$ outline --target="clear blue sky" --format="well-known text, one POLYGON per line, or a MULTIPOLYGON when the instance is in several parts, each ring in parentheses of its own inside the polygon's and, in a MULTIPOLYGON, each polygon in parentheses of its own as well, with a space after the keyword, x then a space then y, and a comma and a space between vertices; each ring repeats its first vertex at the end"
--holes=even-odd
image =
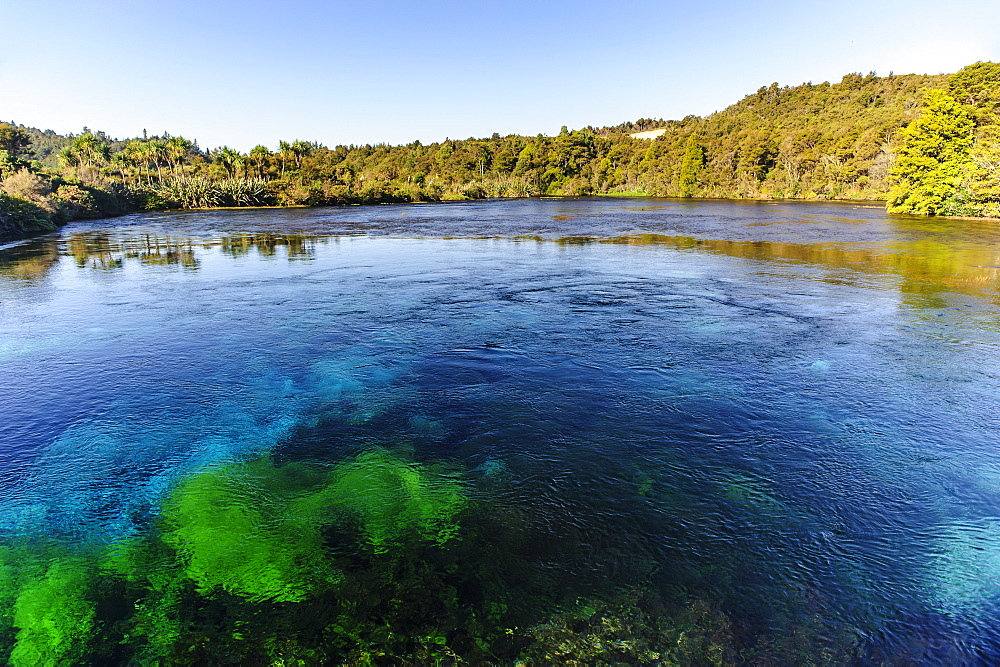
POLYGON ((760 0, 756 2, 647 0, 619 2, 522 0, 401 2, 389 0, 241 0, 0 0, 0 118, 62 132, 79 131, 84 125, 121 137, 166 131, 198 140, 206 148, 226 144, 245 151, 260 142, 274 149, 279 139, 315 140, 326 144, 427 141, 502 133, 553 134, 561 127, 613 124, 642 117, 680 118, 688 114, 705 115, 732 103, 765 84, 837 81, 847 72, 947 73, 978 60, 1000 60, 1000 3, 995 0, 760 0))

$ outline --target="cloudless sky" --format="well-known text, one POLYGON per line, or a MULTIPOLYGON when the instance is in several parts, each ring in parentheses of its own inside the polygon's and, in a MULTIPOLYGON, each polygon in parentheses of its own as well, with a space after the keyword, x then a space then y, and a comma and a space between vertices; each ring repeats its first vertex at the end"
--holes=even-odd
POLYGON ((509 134, 555 134, 561 126, 612 125, 642 117, 671 118, 712 113, 769 83, 837 82, 847 72, 948 73, 979 60, 1000 61, 1000 0, 723 0, 597 2, 592 0, 427 0, 419 3, 394 0, 0 0, 0 118, 63 133, 99 128, 118 138, 167 132, 198 140, 203 149, 226 144, 245 151, 259 142, 275 149, 279 139, 303 139, 327 144, 398 143, 509 134))

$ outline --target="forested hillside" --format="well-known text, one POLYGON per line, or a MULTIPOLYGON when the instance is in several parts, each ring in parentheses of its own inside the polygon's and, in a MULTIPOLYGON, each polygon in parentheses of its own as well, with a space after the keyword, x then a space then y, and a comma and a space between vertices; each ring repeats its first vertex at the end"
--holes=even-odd
POLYGON ((498 136, 427 144, 344 146, 328 147, 302 140, 281 142, 276 151, 260 145, 245 153, 224 146, 207 152, 185 137, 161 135, 119 141, 90 130, 68 137, 13 124, 0 124, 0 235, 44 229, 72 217, 109 215, 121 210, 190 207, 365 203, 550 195, 640 194, 659 196, 886 200, 892 212, 1000 216, 1000 119, 1000 63, 978 63, 951 75, 846 75, 841 82, 763 87, 726 109, 703 118, 694 116, 670 121, 643 119, 613 127, 562 130, 556 137, 498 136), (628 133, 663 127, 666 133, 653 140, 631 138, 628 133))

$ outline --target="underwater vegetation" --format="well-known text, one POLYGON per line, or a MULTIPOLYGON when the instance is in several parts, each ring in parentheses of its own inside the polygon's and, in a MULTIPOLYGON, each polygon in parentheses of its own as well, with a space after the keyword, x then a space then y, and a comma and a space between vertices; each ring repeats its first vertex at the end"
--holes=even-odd
POLYGON ((316 560, 323 551, 324 527, 339 526, 341 536, 356 528, 357 540, 378 552, 409 537, 420 537, 442 544, 458 530, 453 518, 465 504, 461 482, 429 466, 408 462, 383 449, 374 449, 331 467, 311 463, 291 462, 276 466, 268 457, 209 469, 195 474, 181 483, 166 502, 161 518, 162 541, 176 549, 186 564, 185 573, 206 593, 216 586, 252 600, 269 599, 288 602, 301 600, 316 582, 316 573, 327 568, 316 560), (246 560, 259 555, 268 562, 262 571, 246 560), (243 571, 256 573, 252 582, 243 578, 243 571))
POLYGON ((470 519, 473 509, 489 515, 460 473, 441 465, 417 462, 385 448, 370 448, 333 465, 299 461, 278 462, 267 456, 200 469, 178 483, 165 500, 160 514, 147 531, 108 546, 24 542, 0 550, 0 659, 17 666, 92 663, 218 664, 250 660, 279 664, 355 663, 362 664, 415 664, 430 662, 578 659, 655 660, 655 645, 666 636, 706 659, 728 652, 695 628, 682 608, 670 628, 634 607, 653 593, 634 594, 630 602, 561 603, 555 588, 533 582, 522 564, 501 563, 481 532, 492 530, 489 520, 470 519))
MULTIPOLYGON (((396 579, 409 550, 443 545, 458 534, 457 516, 468 502, 460 479, 442 468, 410 462, 384 449, 372 449, 333 466, 292 461, 279 466, 266 457, 204 469, 182 480, 167 498, 155 526, 146 533, 103 549, 21 545, 0 550, 0 638, 9 649, 8 660, 13 665, 71 664, 83 659, 98 630, 110 635, 99 643, 105 653, 117 643, 132 644, 136 654, 152 660, 191 652, 212 659, 197 647, 213 642, 218 650, 242 639, 238 626, 249 623, 245 618, 275 613, 284 605, 311 600, 329 608, 329 601, 358 583, 349 583, 332 555, 349 552, 383 556, 381 566, 396 579), (209 613, 226 619, 224 642, 218 635, 221 629, 195 631, 192 615, 209 613), (97 619, 98 597, 119 599, 114 603, 104 600, 104 618, 97 619)), ((349 613, 334 625, 342 630, 352 624, 349 613)))
POLYGON ((289 507, 296 493, 296 481, 309 484, 315 481, 269 465, 267 461, 261 460, 198 473, 185 480, 168 500, 162 516, 164 542, 174 548, 184 562, 183 574, 192 580, 202 593, 210 593, 217 587, 252 601, 271 600, 295 603, 305 598, 315 585, 322 571, 322 538, 316 517, 290 517, 289 507))
MULTIPOLYGON (((792 653, 846 659, 854 645, 824 643, 821 631, 801 633, 791 652, 776 631, 748 650, 733 621, 717 603, 638 584, 596 591, 570 583, 575 576, 553 560, 533 565, 510 556, 515 544, 531 538, 494 517, 499 510, 473 488, 472 478, 444 465, 414 461, 404 454, 375 446, 334 464, 259 458, 199 469, 174 486, 149 530, 109 546, 25 542, 0 549, 0 656, 12 665, 125 664, 324 664, 531 663, 733 664, 742 653, 765 665, 792 653)), ((490 485, 503 484, 505 463, 494 461, 479 471, 490 485)))
MULTIPOLYGON (((682 552, 700 539, 694 522, 717 521, 719 535, 735 525, 808 534, 819 524, 796 512, 795 497, 754 470, 721 465, 696 475, 676 453, 659 453, 657 461, 626 457, 566 474, 558 461, 493 452, 463 467, 427 457, 430 443, 448 433, 447 426, 418 419, 402 408, 357 425, 346 416, 287 430, 290 445, 194 468, 168 487, 155 515, 127 538, 70 542, 22 539, 0 547, 0 662, 16 665, 113 664, 564 664, 827 664, 871 661, 873 627, 843 622, 832 607, 840 602, 817 584, 796 588, 779 581, 758 593, 759 606, 746 605, 747 593, 726 597, 748 577, 748 545, 732 538, 716 548, 716 556, 684 561, 682 552), (638 522, 669 511, 671 531, 634 537, 638 522), (328 460, 331 442, 350 443, 335 460, 328 460), (594 526, 613 537, 606 542, 592 539, 594 526), (646 550, 655 541, 664 551, 646 550)), ((954 538, 938 562, 943 570, 991 573, 994 563, 975 558, 975 544, 954 538)))
POLYGON ((409 532, 440 545, 456 535, 457 529, 454 519, 466 502, 459 482, 442 471, 407 463, 379 449, 362 454, 351 461, 338 465, 332 472, 329 484, 315 494, 303 497, 294 510, 310 515, 321 515, 333 511, 359 523, 364 539, 378 551, 384 551, 409 532))
POLYGON ((667 611, 663 601, 649 590, 633 589, 611 600, 583 604, 570 611, 553 615, 549 620, 526 629, 526 633, 533 641, 522 656, 535 664, 550 664, 570 662, 590 664, 689 664, 712 665, 734 664, 738 662, 737 643, 730 621, 725 614, 702 601, 667 611))
POLYGON ((452 521, 464 503, 460 483, 441 474, 404 461, 381 449, 363 453, 330 469, 297 462, 275 467, 267 458, 208 470, 191 476, 180 485, 164 507, 162 539, 186 560, 184 572, 205 593, 217 587, 254 601, 300 602, 319 586, 335 583, 340 577, 323 559, 324 526, 356 525, 364 543, 381 552, 410 534, 441 544, 454 535, 458 526, 452 521))
POLYGON ((93 630, 96 603, 85 598, 90 577, 86 563, 73 559, 53 561, 42 575, 24 583, 14 604, 13 623, 18 628, 16 643, 10 656, 12 665, 33 665, 71 663, 81 657, 83 648, 78 640, 90 635, 93 630))
POLYGON ((0 548, 0 623, 0 637, 10 652, 0 648, 0 657, 6 657, 10 665, 21 666, 73 664, 85 654, 86 644, 95 629, 96 602, 90 596, 94 575, 94 565, 80 554, 73 554, 64 549, 36 545, 30 549, 25 546, 0 548))

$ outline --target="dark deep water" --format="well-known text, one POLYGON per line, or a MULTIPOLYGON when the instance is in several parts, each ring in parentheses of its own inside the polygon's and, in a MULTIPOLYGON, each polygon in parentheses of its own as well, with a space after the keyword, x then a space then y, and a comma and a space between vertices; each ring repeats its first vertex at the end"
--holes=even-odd
POLYGON ((68 225, 60 233, 0 249, 0 659, 16 664, 166 662, 276 664, 336 662, 525 661, 718 662, 997 663, 1000 654, 1000 225, 887 216, 873 205, 591 199, 494 201, 456 204, 154 214, 68 225))

